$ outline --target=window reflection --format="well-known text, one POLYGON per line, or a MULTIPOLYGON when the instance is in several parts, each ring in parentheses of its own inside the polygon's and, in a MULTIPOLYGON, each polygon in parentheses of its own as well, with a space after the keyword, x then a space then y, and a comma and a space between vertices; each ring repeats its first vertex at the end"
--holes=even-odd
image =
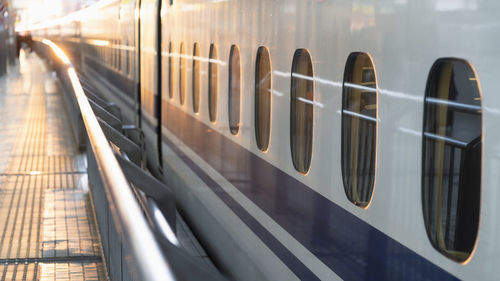
POLYGON ((217 106, 218 84, 218 71, 219 65, 215 62, 218 58, 218 54, 216 44, 211 44, 210 48, 209 57, 210 57, 209 64, 209 117, 211 122, 216 122, 217 106))
POLYGON ((201 83, 200 85, 201 80, 200 75, 200 63, 198 59, 195 59, 200 56, 199 47, 198 43, 195 43, 193 47, 193 72, 192 76, 193 86, 193 111, 198 114, 199 110, 200 91, 201 83))
POLYGON ((234 135, 238 134, 239 129, 240 115, 240 98, 241 76, 240 54, 238 45, 232 45, 230 53, 229 76, 229 99, 228 103, 229 109, 229 124, 231 133, 234 135))
POLYGON ((470 65, 466 61, 455 59, 441 59, 434 64, 429 75, 425 99, 423 153, 422 181, 422 200, 425 224, 429 238, 434 247, 443 254, 456 261, 465 261, 470 255, 473 249, 477 235, 479 216, 481 181, 481 149, 482 145, 481 132, 482 125, 481 106, 481 98, 476 77, 470 65))
POLYGON ((169 97, 171 100, 173 97, 173 55, 173 45, 171 41, 169 44, 168 69, 169 69, 168 83, 168 87, 169 97))
POLYGON ((369 55, 365 53, 352 53, 348 58, 344 74, 342 109, 342 141, 341 160, 344 188, 348 199, 356 205, 364 208, 368 205, 371 199, 373 191, 375 175, 376 147, 377 121, 377 89, 375 72, 373 64, 369 55))
POLYGON ((272 84, 271 77, 271 61, 269 51, 267 47, 262 46, 258 49, 256 61, 255 84, 255 128, 256 140, 258 148, 263 151, 267 151, 269 145, 271 120, 271 88, 272 84))
POLYGON ((290 133, 292 158, 295 169, 304 174, 308 172, 311 162, 312 155, 313 127, 314 93, 313 72, 311 56, 307 50, 303 49, 297 49, 294 55, 292 66, 291 81, 291 129, 290 133))
POLYGON ((182 106, 184 103, 185 98, 186 94, 186 71, 187 73, 186 67, 185 50, 184 43, 181 43, 180 48, 179 69, 179 88, 180 102, 182 106))

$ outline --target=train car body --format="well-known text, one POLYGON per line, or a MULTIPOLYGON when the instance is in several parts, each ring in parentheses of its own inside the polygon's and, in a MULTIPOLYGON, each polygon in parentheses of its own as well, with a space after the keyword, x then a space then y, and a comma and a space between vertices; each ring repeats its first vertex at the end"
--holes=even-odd
MULTIPOLYGON (((495 34, 499 23, 499 1, 410 1, 343 1, 141 0, 99 1, 90 11, 63 24, 36 31, 61 43, 78 63, 81 72, 93 80, 104 96, 120 106, 125 118, 140 125, 146 134, 148 159, 152 170, 174 189, 180 210, 216 264, 229 278, 239 280, 493 280, 499 275, 500 253, 498 214, 500 150, 500 98, 496 93, 499 60, 495 34), (426 152, 456 139, 439 136, 455 130, 457 139, 473 131, 481 146, 472 149, 471 141, 453 142, 477 157, 462 160, 482 167, 468 190, 453 196, 452 185, 462 186, 462 176, 450 177, 447 191, 448 209, 426 189, 426 165, 439 165, 426 158, 426 152), (456 117, 447 131, 433 131, 431 107, 440 102, 475 115, 447 114, 456 117), (362 100, 367 96, 366 109, 346 111, 350 98, 346 87, 355 83, 357 58, 364 58, 358 90, 362 100), (475 92, 474 103, 467 107, 464 102, 445 102, 439 85, 451 84, 458 94, 463 87, 475 92), (366 127, 366 146, 345 147, 364 132, 350 130, 361 125, 360 121, 349 121, 347 114, 369 119, 374 125, 366 127), (369 172, 356 183, 345 172, 353 173, 360 158, 367 162, 369 172), (436 97, 432 96, 433 73, 444 78, 451 68, 456 67, 447 82, 437 85, 436 97), (295 68, 294 58, 312 61, 304 74, 295 68), (367 195, 351 197, 349 186, 368 187, 367 195), (474 202, 465 216, 460 213, 468 193, 474 202), (306 85, 307 90, 302 99, 296 97, 294 85, 306 85), (303 140, 291 134, 293 128, 313 137, 303 140), (461 233, 467 227, 471 228, 468 240, 460 245, 461 233), (302 143, 307 149, 300 153, 290 148, 302 143), (433 226, 430 214, 437 213, 438 222, 433 226), (307 103, 306 107, 293 104, 297 100, 307 103), (302 121, 308 129, 293 126, 302 121), (434 138, 438 144, 425 142, 429 138, 434 138)), ((462 175, 468 166, 462 163, 455 173, 462 175)))

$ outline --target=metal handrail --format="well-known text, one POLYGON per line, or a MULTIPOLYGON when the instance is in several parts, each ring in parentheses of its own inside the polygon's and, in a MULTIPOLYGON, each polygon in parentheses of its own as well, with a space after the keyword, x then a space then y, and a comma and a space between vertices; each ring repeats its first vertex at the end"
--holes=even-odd
POLYGON ((155 237, 146 220, 126 178, 122 171, 104 134, 80 83, 74 67, 66 55, 56 44, 49 40, 44 39, 40 42, 47 45, 62 62, 65 67, 75 94, 92 149, 94 153, 100 174, 102 178, 106 195, 113 218, 124 236, 123 243, 128 246, 137 267, 139 280, 153 281, 176 280, 174 274, 155 237))

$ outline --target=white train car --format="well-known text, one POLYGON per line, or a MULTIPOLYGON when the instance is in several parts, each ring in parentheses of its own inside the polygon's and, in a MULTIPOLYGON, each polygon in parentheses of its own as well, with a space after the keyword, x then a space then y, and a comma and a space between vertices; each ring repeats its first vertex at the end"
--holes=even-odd
MULTIPOLYGON (((179 209, 215 263, 229 278, 240 280, 496 280, 499 274, 500 252, 498 215, 500 152, 500 98, 496 93, 499 60, 497 51, 500 2, 492 0, 379 1, 365 0, 340 1, 146 0, 99 1, 57 26, 73 24, 79 32, 60 33, 56 40, 81 59, 80 68, 109 99, 120 105, 127 119, 137 122, 146 133, 149 167, 175 190, 179 209)), ((55 29, 48 25, 38 28, 55 29)))

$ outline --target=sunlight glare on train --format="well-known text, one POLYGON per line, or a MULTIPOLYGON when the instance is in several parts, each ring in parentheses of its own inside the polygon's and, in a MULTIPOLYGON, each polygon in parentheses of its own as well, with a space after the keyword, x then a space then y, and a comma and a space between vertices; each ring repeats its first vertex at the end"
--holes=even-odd
POLYGON ((90 39, 86 41, 89 42, 87 43, 97 46, 108 46, 110 45, 110 41, 105 40, 91 39, 90 39))
POLYGON ((64 25, 74 21, 83 20, 87 18, 95 16, 95 12, 118 1, 119 0, 101 0, 87 7, 67 15, 63 15, 61 6, 62 0, 45 0, 48 1, 53 1, 60 4, 56 4, 42 5, 38 4, 30 7, 33 11, 31 12, 39 15, 45 13, 40 13, 41 10, 45 12, 48 8, 54 13, 49 17, 30 17, 30 20, 24 20, 16 26, 16 32, 24 32, 26 31, 43 29, 53 27, 59 25, 64 25))

